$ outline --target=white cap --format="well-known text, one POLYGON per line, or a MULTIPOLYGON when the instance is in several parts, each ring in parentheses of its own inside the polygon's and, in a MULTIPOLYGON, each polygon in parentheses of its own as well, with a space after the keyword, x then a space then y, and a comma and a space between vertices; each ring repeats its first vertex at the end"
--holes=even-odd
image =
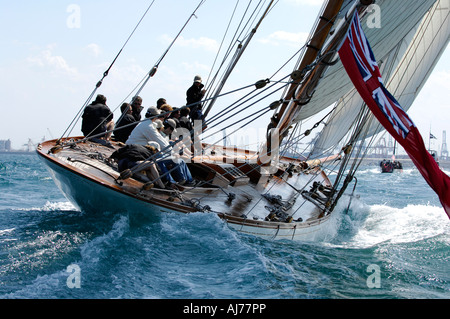
POLYGON ((197 75, 194 77, 194 82, 202 83, 202 79, 201 76, 197 75))
POLYGON ((176 129, 176 125, 177 127, 175 120, 171 119, 167 119, 166 121, 168 125, 172 127, 174 129, 176 129))
POLYGON ((150 117, 159 115, 161 114, 160 110, 159 110, 155 107, 149 107, 145 115, 146 117, 150 117))
POLYGON ((148 144, 148 145, 153 147, 157 149, 159 152, 160 150, 160 146, 157 142, 153 141, 149 141, 148 144))
POLYGON ((154 127, 158 129, 163 127, 163 122, 160 120, 155 120, 153 123, 154 127))

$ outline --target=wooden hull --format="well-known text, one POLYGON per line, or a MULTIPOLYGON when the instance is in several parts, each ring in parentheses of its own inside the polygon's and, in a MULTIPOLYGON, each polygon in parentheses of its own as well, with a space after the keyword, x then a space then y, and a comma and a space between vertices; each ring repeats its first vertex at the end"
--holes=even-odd
MULTIPOLYGON (((92 155, 94 150, 104 158, 113 151, 102 146, 91 144, 82 145, 83 151, 68 148, 54 154, 50 151, 55 145, 55 141, 41 143, 36 152, 44 162, 57 186, 71 203, 81 211, 91 214, 104 213, 118 213, 143 214, 147 219, 157 223, 162 215, 168 213, 187 213, 194 212, 215 213, 233 229, 239 232, 267 239, 311 240, 316 240, 326 227, 331 215, 324 216, 313 203, 296 202, 290 210, 299 214, 291 221, 266 220, 271 205, 261 195, 273 191, 284 198, 290 198, 297 193, 304 179, 310 180, 311 176, 300 176, 289 180, 289 186, 282 178, 272 177, 265 182, 253 183, 245 176, 241 176, 233 182, 234 186, 224 184, 226 174, 218 174, 215 178, 221 187, 186 188, 175 191, 153 189, 144 191, 142 183, 133 179, 119 180, 120 173, 112 167, 97 159, 92 155), (230 194, 235 196, 232 200, 230 194)), ((201 165, 209 170, 221 168, 218 162, 214 165, 210 162, 201 165)), ((329 182, 324 174, 320 173, 315 178, 329 182)))

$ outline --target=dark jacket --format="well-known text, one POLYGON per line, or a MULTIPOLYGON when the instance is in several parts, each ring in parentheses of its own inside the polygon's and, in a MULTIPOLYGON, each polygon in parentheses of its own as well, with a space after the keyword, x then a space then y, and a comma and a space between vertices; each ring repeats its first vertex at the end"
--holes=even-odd
POLYGON ((115 151, 110 157, 114 159, 119 160, 126 158, 133 161, 137 162, 138 161, 143 161, 149 159, 153 154, 151 150, 144 146, 143 145, 131 144, 132 145, 127 145, 115 151))
POLYGON ((192 124, 188 117, 184 116, 182 117, 180 117, 179 120, 180 127, 182 127, 188 129, 190 131, 194 130, 193 129, 192 124))
POLYGON ((106 124, 113 119, 113 114, 107 105, 98 103, 99 104, 91 104, 86 107, 82 116, 82 127, 81 129, 84 135, 85 136, 89 135, 91 136, 99 134, 107 131, 106 124))
POLYGON ((202 114, 201 111, 202 107, 200 101, 202 100, 203 96, 202 92, 201 92, 204 87, 203 83, 199 86, 198 86, 194 84, 187 90, 186 95, 187 106, 191 109, 190 116, 192 120, 193 120, 202 118, 202 114))
POLYGON ((116 129, 114 132, 115 139, 121 142, 125 143, 134 128, 136 127, 137 123, 135 125, 128 125, 137 122, 133 115, 129 114, 125 114, 122 118, 116 125, 116 129), (126 125, 130 126, 120 129, 119 128, 126 125))
POLYGON ((116 151, 109 157, 118 161, 119 171, 122 171, 128 168, 134 167, 138 161, 142 161, 149 160, 154 153, 149 149, 143 145, 131 144, 121 148, 116 151))

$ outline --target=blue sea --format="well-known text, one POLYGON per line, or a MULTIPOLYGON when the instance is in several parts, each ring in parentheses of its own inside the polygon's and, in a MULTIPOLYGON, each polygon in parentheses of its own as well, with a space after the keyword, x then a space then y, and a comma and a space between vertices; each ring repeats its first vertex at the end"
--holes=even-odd
POLYGON ((35 154, 0 154, 0 299, 290 299, 444 299, 450 297, 450 222, 433 191, 429 188, 417 170, 407 166, 402 173, 381 174, 377 163, 366 163, 357 174, 358 185, 349 211, 345 211, 350 199, 345 196, 337 208, 327 239, 320 242, 269 241, 236 233, 213 214, 165 215, 160 223, 152 223, 143 216, 123 214, 106 214, 88 215, 76 210, 58 190, 43 164, 35 154))

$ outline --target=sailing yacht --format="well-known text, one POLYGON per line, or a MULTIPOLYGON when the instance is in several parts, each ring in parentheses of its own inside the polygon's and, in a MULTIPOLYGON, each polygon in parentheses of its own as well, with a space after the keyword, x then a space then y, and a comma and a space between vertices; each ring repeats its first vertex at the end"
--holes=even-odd
MULTIPOLYGON (((112 153, 123 147, 123 143, 112 140, 108 145, 98 142, 97 136, 65 136, 40 143, 36 152, 46 165, 54 181, 68 199, 81 211, 93 214, 107 212, 143 214, 156 222, 166 213, 180 214, 199 213, 214 214, 238 232, 269 239, 316 240, 325 233, 340 200, 346 198, 345 206, 350 206, 351 194, 344 194, 350 184, 356 186, 355 174, 371 143, 374 135, 383 129, 347 76, 338 54, 355 16, 359 19, 379 65, 387 88, 398 100, 405 111, 410 107, 448 43, 450 28, 448 19, 450 0, 380 0, 373 9, 372 1, 354 0, 326 0, 307 41, 299 53, 296 68, 279 78, 256 79, 248 94, 231 105, 220 104, 224 85, 260 25, 276 3, 272 0, 264 10, 245 41, 240 41, 228 64, 222 63, 225 71, 210 95, 202 101, 205 118, 196 132, 189 132, 196 138, 190 155, 181 155, 197 183, 193 186, 179 185, 174 189, 155 187, 155 181, 145 182, 136 178, 136 174, 158 160, 151 158, 134 168, 120 172, 117 163, 111 159, 112 153), (239 124, 233 133, 267 113, 273 113, 266 135, 257 151, 221 145, 222 139, 215 143, 205 143, 200 137, 220 127, 215 124, 229 119, 239 124), (303 130, 302 122, 325 110, 327 115, 310 128, 303 130), (368 21, 378 9, 383 15, 383 27, 370 27, 368 21), (318 133, 312 145, 302 151, 300 145, 313 132, 318 133), (240 110, 251 108, 257 110, 252 116, 242 119, 240 110), (272 99, 273 103, 262 102, 261 96, 272 99)), ((159 157, 174 156, 170 149, 161 149, 159 157)), ((161 59, 152 69, 143 85, 154 76, 161 59)), ((173 143, 187 142, 185 135, 173 143)))

